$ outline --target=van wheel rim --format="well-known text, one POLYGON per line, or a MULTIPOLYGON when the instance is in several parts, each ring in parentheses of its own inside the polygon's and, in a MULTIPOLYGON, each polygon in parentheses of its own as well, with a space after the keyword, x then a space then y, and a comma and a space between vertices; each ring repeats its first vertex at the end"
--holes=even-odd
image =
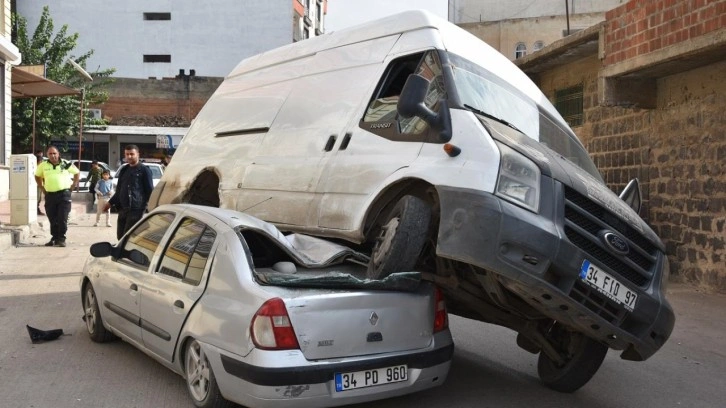
POLYGON ((204 401, 209 393, 210 375, 209 362, 199 343, 194 339, 189 346, 186 355, 186 366, 187 382, 189 390, 193 398, 198 401, 204 401))

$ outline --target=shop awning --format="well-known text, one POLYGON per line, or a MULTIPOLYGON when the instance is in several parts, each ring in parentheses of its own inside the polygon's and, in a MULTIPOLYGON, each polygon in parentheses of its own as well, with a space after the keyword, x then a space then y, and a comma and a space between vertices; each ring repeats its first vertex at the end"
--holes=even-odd
POLYGON ((51 97, 56 96, 79 95, 80 91, 73 89, 57 83, 42 76, 23 70, 22 67, 13 67, 11 86, 13 98, 51 97))

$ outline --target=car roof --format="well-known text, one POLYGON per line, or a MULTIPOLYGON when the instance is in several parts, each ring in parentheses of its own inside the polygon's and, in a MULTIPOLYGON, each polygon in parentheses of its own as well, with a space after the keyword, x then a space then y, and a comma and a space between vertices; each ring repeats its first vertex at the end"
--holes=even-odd
POLYGON ((157 207, 154 211, 167 211, 182 212, 187 215, 202 214, 206 214, 219 220, 231 228, 242 226, 266 232, 272 236, 281 235, 281 232, 273 225, 248 214, 243 213, 235 210, 213 207, 190 204, 168 204, 157 207))

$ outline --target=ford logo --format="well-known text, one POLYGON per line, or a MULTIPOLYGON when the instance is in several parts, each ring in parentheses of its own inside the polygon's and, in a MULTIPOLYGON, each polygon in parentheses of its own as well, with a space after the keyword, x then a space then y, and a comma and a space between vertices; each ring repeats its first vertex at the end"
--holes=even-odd
POLYGON ((605 232, 603 235, 603 240, 609 249, 621 255, 625 255, 629 252, 629 248, 628 244, 625 239, 616 234, 612 232, 605 232))

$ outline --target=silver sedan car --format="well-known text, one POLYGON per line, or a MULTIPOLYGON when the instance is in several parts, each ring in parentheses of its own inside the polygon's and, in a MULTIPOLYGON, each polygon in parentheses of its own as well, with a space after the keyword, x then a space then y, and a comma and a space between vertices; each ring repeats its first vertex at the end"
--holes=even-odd
POLYGON ((401 395, 441 385, 446 380, 454 348, 442 293, 414 272, 395 273, 383 280, 365 280, 366 257, 348 248, 324 240, 303 235, 283 235, 275 227, 256 218, 230 210, 189 205, 167 205, 156 208, 133 227, 117 244, 94 243, 80 282, 84 318, 90 338, 98 343, 122 338, 185 378, 190 396, 197 407, 227 406, 228 400, 250 407, 319 407, 345 405, 401 395))

